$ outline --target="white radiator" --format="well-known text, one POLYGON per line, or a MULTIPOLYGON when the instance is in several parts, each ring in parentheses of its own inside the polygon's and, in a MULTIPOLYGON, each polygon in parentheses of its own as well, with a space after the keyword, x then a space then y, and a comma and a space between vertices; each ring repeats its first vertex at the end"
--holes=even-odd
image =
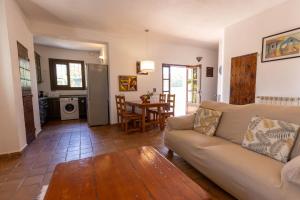
POLYGON ((266 96, 257 96, 256 99, 256 103, 265 104, 281 105, 296 106, 300 106, 300 98, 298 97, 284 97, 266 96))

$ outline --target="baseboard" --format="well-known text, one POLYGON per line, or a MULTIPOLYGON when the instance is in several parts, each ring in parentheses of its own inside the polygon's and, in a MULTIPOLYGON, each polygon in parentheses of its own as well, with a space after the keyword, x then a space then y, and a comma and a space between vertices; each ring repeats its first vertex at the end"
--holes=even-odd
POLYGON ((20 150, 21 154, 23 152, 28 145, 29 144, 25 144, 20 150))
POLYGON ((27 146, 27 144, 26 144, 19 150, 21 151, 6 153, 0 154, 0 159, 3 158, 13 158, 21 156, 23 152, 27 146))
POLYGON ((35 132, 36 138, 42 131, 42 129, 41 128, 35 131, 37 132, 35 132))
POLYGON ((13 158, 18 157, 22 155, 22 152, 14 152, 12 153, 8 153, 0 154, 0 159, 7 158, 13 158))

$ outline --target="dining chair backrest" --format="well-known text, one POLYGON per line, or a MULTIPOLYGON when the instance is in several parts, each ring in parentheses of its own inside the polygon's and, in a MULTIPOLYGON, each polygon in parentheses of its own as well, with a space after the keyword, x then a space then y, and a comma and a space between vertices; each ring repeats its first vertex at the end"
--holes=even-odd
POLYGON ((119 95, 117 95, 115 96, 116 100, 117 114, 119 115, 123 113, 123 111, 124 113, 126 109, 125 102, 125 96, 119 95))
POLYGON ((175 94, 168 94, 167 99, 167 103, 169 103, 169 107, 168 107, 170 111, 174 112, 175 108, 175 94))
POLYGON ((166 102, 166 94, 159 94, 159 102, 163 102, 162 103, 166 102))

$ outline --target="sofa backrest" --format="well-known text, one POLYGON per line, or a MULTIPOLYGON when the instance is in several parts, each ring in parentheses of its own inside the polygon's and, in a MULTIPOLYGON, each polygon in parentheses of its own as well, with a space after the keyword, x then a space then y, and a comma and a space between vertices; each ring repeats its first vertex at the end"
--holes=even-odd
MULTIPOLYGON (((280 120, 300 125, 300 107, 294 106, 286 106, 274 105, 258 104, 234 105, 223 103, 209 101, 205 101, 201 103, 201 107, 208 108, 221 111, 223 112, 219 125, 216 131, 216 136, 221 137, 230 141, 234 143, 241 144, 251 118, 255 116, 259 116, 268 118, 273 119, 280 120)), ((300 155, 300 137, 298 132, 298 136, 294 146, 291 155, 291 159, 299 155, 300 155)))

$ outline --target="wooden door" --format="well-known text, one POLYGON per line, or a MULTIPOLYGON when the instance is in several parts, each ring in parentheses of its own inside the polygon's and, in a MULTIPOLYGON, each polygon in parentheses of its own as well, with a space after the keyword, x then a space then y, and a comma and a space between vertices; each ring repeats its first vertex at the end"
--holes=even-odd
POLYGON ((35 138, 35 128, 34 119, 33 108, 32 97, 31 86, 30 67, 28 53, 28 52, 27 48, 22 45, 21 43, 17 42, 18 53, 19 65, 20 77, 22 93, 23 100, 24 116, 25 123, 26 135, 27 144, 30 144, 35 138))
POLYGON ((25 124, 26 132, 26 136, 27 144, 30 144, 35 138, 35 132, 34 117, 33 108, 32 99, 32 95, 23 95, 23 99, 24 115, 25 124))
POLYGON ((255 54, 251 54, 232 58, 231 63, 231 74, 230 97, 230 103, 233 104, 242 105, 252 103, 256 102, 255 101, 256 79, 257 57, 257 53, 253 53, 255 54))

